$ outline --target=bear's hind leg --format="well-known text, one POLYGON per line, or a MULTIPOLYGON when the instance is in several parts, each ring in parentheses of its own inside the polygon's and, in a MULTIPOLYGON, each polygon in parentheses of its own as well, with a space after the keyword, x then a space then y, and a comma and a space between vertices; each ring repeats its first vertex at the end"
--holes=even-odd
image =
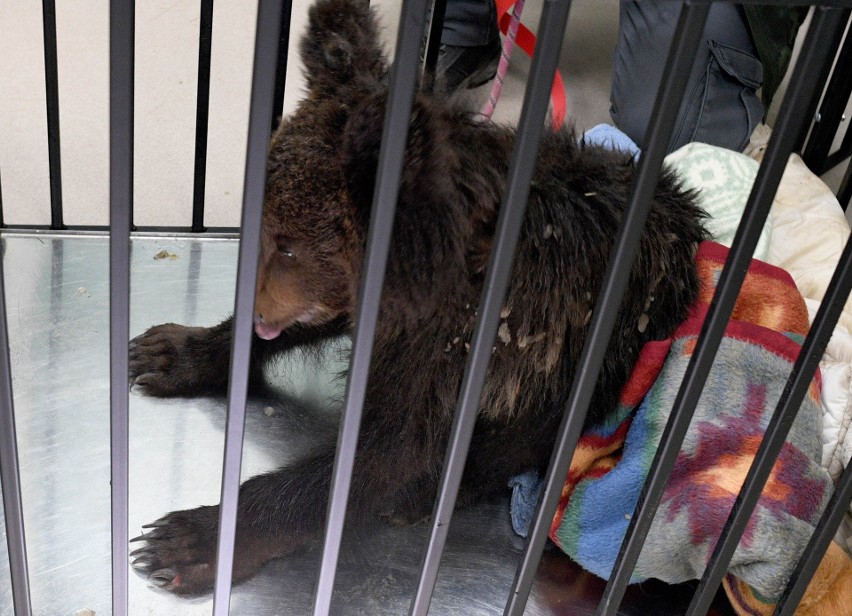
MULTIPOLYGON (((249 479, 240 488, 234 558, 233 582, 238 582, 252 576, 267 560, 289 554, 321 532, 325 521, 335 455, 334 448, 329 444, 324 451, 288 467, 249 479)), ((156 585, 179 594, 197 594, 211 589, 215 575, 214 566, 218 528, 218 506, 172 512, 148 526, 151 530, 135 539, 146 543, 134 552, 134 567, 156 585)), ((380 513, 383 508, 403 486, 416 479, 424 463, 403 439, 376 438, 367 419, 357 451, 347 513, 356 516, 380 513)))
MULTIPOLYGON (((289 554, 308 541, 321 530, 324 518, 334 455, 332 451, 303 461, 294 466, 251 478, 241 486, 238 505, 232 581, 236 583, 251 577, 268 560, 289 554)), ((133 540, 146 543, 131 553, 134 568, 159 587, 182 595, 195 595, 211 590, 215 579, 215 561, 218 532, 219 506, 206 506, 193 509, 172 512, 145 526, 146 532, 133 540)))

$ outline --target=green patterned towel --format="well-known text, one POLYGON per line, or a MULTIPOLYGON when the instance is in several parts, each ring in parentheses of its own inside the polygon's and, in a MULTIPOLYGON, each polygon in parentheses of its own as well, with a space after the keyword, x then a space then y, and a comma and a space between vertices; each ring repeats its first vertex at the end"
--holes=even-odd
MULTIPOLYGON (((700 204, 712 217, 705 223, 714 240, 726 246, 730 246, 741 218, 759 166, 757 162, 741 153, 697 142, 688 144, 669 155, 664 162, 682 178, 685 188, 697 190, 700 204)), ((768 219, 761 234, 753 258, 765 259, 768 252, 771 225, 768 219)))

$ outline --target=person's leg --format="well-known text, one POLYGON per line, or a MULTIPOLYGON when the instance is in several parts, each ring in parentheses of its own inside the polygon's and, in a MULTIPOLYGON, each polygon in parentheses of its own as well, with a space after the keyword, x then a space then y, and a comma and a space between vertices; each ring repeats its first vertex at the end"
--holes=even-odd
POLYGON ((496 40, 498 36, 498 28, 496 18, 496 10, 493 0, 447 0, 441 43, 445 45, 460 47, 470 47, 483 46, 496 40))
POLYGON ((500 45, 499 32, 496 17, 496 9, 493 0, 448 0, 446 9, 441 41, 441 50, 436 69, 437 76, 445 89, 451 92, 462 86, 475 87, 488 81, 494 76, 499 59, 500 45))
MULTIPOLYGON (((762 82, 762 70, 741 6, 720 3, 712 5, 679 112, 669 152, 691 141, 699 141, 739 151, 747 144, 749 136, 763 115, 763 107, 755 92, 762 82)), ((615 124, 642 148, 646 142, 646 132, 680 11, 680 4, 645 0, 640 2, 623 0, 620 9, 620 34, 614 57, 611 99, 611 115, 615 124)))

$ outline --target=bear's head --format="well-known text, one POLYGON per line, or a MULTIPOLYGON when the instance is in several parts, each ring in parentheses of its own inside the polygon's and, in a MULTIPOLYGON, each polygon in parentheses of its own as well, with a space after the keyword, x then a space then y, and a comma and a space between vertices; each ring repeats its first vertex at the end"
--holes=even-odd
MULTIPOLYGON (((360 276, 387 103, 387 65, 378 41, 377 26, 364 0, 320 0, 310 9, 308 31, 300 44, 308 88, 307 97, 274 135, 270 150, 260 265, 256 297, 256 333, 266 339, 277 337, 283 329, 297 323, 317 325, 342 317, 351 321, 356 309, 360 276)), ((466 236, 469 225, 451 171, 462 167, 448 143, 459 124, 447 121, 454 113, 443 98, 420 92, 413 105, 385 283, 383 310, 413 327, 436 308, 436 302, 459 287, 464 277, 466 236)))
POLYGON ((300 47, 307 85, 307 96, 292 115, 285 119, 273 138, 270 149, 259 271, 256 292, 255 329, 260 338, 273 339, 284 329, 296 323, 315 325, 354 314, 367 215, 352 196, 347 177, 349 152, 343 145, 352 109, 372 94, 384 88, 382 84, 387 68, 368 3, 361 0, 320 0, 310 9, 308 28, 300 47))

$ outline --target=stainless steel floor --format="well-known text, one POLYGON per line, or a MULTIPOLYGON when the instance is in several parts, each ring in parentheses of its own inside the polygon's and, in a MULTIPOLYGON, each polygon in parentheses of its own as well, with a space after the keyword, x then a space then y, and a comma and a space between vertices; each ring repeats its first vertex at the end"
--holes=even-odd
MULTIPOLYGON (((88 609, 100 616, 110 613, 108 261, 108 241, 102 237, 7 236, 3 238, 8 320, 33 607, 36 614, 54 616, 88 609)), ((218 502, 225 412, 222 399, 157 400, 130 393, 130 533, 167 511, 218 502)), ((226 317, 232 311, 237 249, 235 240, 135 239, 132 245, 131 335, 163 322, 210 325, 226 317)), ((270 392, 251 399, 248 412, 243 477, 276 467, 296 455, 321 431, 336 429, 332 400, 341 392, 334 373, 346 366, 336 352, 329 353, 325 367, 310 359, 278 366, 270 376, 270 392)), ((456 514, 432 607, 432 614, 501 614, 523 542, 511 532, 506 501, 456 514)), ((340 565, 333 614, 361 615, 406 613, 429 529, 424 525, 401 530, 378 524, 346 534, 340 565)), ((301 554, 269 563, 258 576, 233 590, 232 615, 308 614, 320 552, 316 547, 301 554)), ((528 615, 591 614, 605 583, 575 566, 563 554, 547 552, 527 611, 528 615)), ((131 572, 130 587, 131 614, 197 615, 211 613, 211 599, 183 600, 156 590, 131 572)), ((647 615, 683 613, 691 589, 652 583, 631 589, 622 613, 647 615)), ((5 527, 0 552, 0 615, 12 614, 5 527)), ((712 613, 730 614, 724 607, 712 613)))

